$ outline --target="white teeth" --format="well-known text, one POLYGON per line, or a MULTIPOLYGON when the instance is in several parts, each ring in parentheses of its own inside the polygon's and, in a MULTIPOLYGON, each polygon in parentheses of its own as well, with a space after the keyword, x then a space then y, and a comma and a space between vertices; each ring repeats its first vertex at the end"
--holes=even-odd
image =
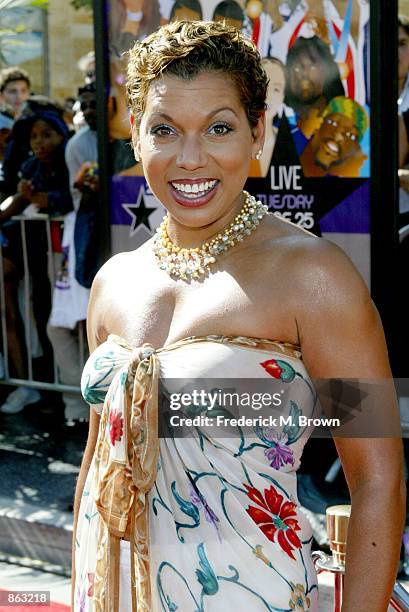
POLYGON ((212 180, 201 183, 189 183, 185 184, 181 183, 177 183, 171 182, 172 186, 179 191, 185 194, 185 196, 191 199, 195 197, 200 197, 215 186, 218 180, 212 180))

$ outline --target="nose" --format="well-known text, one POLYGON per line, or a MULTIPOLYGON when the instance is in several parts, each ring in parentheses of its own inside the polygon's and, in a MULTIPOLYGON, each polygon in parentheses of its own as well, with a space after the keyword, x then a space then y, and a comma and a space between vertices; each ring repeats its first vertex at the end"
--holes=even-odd
POLYGON ((176 161, 176 165, 180 168, 188 170, 196 170, 197 168, 201 168, 205 166, 207 162, 207 154, 204 146, 199 137, 193 135, 191 136, 186 136, 181 139, 180 149, 179 150, 176 161))

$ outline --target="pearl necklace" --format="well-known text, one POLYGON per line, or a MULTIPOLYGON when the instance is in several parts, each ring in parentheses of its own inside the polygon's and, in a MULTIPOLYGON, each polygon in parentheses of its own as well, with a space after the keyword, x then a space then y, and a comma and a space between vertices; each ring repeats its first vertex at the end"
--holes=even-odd
POLYGON ((189 281, 203 276, 210 271, 210 266, 216 262, 217 256, 225 252, 254 231, 267 212, 269 208, 244 191, 245 200, 243 206, 232 222, 223 230, 199 247, 193 248, 182 248, 173 244, 168 234, 168 218, 166 214, 154 238, 153 249, 159 267, 167 272, 170 276, 189 281))

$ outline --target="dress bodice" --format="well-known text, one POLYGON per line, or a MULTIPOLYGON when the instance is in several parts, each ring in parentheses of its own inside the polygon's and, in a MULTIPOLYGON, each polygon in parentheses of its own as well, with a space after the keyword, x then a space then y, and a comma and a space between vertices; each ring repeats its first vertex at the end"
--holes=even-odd
MULTIPOLYGON (((168 396, 176 391, 191 392, 194 386, 209 392, 222 385, 232 392, 243 392, 247 390, 266 392, 270 389, 282 393, 282 402, 274 413, 276 417, 281 415, 274 427, 257 427, 257 434, 269 448, 291 447, 292 461, 280 466, 286 470, 297 469, 305 442, 311 433, 311 427, 301 427, 297 424, 299 415, 317 416, 317 401, 313 386, 302 361, 300 347, 290 343, 248 337, 212 335, 187 337, 169 345, 155 349, 149 343, 134 349, 124 339, 111 334, 91 355, 84 368, 81 385, 84 399, 100 412, 109 389, 112 396, 116 395, 114 389, 139 367, 145 372, 152 368, 151 360, 155 358, 157 375, 164 383, 168 396), (254 380, 265 379, 260 384, 254 380), (285 421, 291 416, 291 422, 285 421)), ((227 439, 234 437, 234 432, 229 434, 212 426, 210 429, 202 428, 210 438, 222 435, 226 448, 233 446, 227 439)), ((255 416, 255 411, 245 407, 240 414, 255 416)), ((177 437, 186 436, 179 427, 177 437)), ((266 409, 262 408, 260 414, 266 415, 266 409)), ((284 460, 278 456, 276 463, 284 460)))
POLYGON ((280 378, 280 367, 272 361, 263 365, 271 354, 282 359, 289 359, 295 368, 308 376, 301 359, 301 348, 291 343, 251 337, 212 335, 187 337, 165 346, 155 349, 149 343, 137 348, 132 347, 122 338, 116 335, 109 335, 107 340, 100 345, 90 356, 84 368, 81 383, 81 387, 84 399, 91 405, 99 405, 103 403, 112 380, 120 371, 128 368, 137 360, 150 358, 154 353, 159 357, 161 377, 170 378, 193 376, 205 378, 231 378, 243 376, 247 378, 269 377, 280 378))

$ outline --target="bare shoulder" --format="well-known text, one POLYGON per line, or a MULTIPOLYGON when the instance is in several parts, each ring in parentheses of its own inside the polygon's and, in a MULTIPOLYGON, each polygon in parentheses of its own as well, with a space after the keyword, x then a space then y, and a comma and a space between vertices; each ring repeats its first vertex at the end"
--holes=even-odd
POLYGON ((315 300, 324 299, 325 294, 331 294, 332 298, 337 299, 342 295, 346 298, 358 291, 368 294, 365 282, 347 254, 333 242, 317 236, 309 231, 279 217, 274 216, 271 225, 269 247, 274 254, 282 259, 283 271, 290 279, 298 293, 298 297, 309 297, 315 300))
POLYGON ((389 371, 386 348, 381 320, 364 280, 347 254, 339 247, 330 241, 301 230, 296 226, 275 218, 275 223, 268 232, 267 224, 264 256, 258 260, 268 262, 262 269, 271 282, 263 285, 276 290, 275 278, 280 280, 280 293, 287 312, 294 320, 305 364, 310 374, 317 376, 364 376, 387 375, 389 371))
POLYGON ((107 284, 118 279, 118 275, 124 276, 129 269, 135 269, 143 260, 147 255, 149 251, 148 246, 149 241, 132 251, 119 253, 111 257, 100 269, 94 279, 95 290, 100 290, 105 288, 107 284))
POLYGON ((349 257, 340 247, 325 239, 298 236, 292 240, 287 252, 291 267, 289 273, 291 280, 291 289, 290 296, 292 309, 297 323, 298 335, 304 362, 311 375, 318 377, 386 377, 390 375, 387 350, 381 319, 364 280, 349 257))

